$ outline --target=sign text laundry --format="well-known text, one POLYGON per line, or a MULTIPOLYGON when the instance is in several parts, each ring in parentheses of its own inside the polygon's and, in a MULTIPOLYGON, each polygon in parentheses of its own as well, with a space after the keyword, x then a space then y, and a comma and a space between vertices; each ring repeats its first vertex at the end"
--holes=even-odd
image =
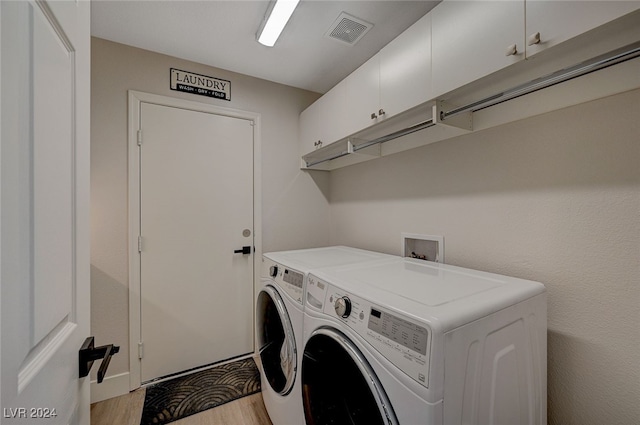
POLYGON ((230 101, 230 81, 220 79, 206 76, 172 68, 170 68, 170 88, 173 90, 206 96, 230 101))

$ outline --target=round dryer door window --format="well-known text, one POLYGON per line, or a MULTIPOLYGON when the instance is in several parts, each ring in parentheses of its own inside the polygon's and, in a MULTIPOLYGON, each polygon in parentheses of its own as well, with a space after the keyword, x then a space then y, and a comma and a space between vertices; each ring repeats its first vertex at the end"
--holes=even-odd
POLYGON ((290 392, 294 384, 297 366, 297 356, 295 342, 295 335, 283 300, 274 287, 268 285, 263 288, 258 296, 256 316, 258 321, 257 327, 259 352, 264 373, 272 389, 279 394, 285 395, 290 392))
POLYGON ((306 344, 302 364, 302 389, 306 425, 350 424, 357 425, 397 425, 397 419, 379 380, 366 359, 354 344, 342 333, 335 329, 321 328, 313 333, 306 344))

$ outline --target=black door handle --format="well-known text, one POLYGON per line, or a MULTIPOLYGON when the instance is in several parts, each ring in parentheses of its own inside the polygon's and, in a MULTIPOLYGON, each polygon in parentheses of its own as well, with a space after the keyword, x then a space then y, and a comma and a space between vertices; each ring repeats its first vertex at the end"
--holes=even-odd
POLYGON ((251 254, 251 246, 243 246, 242 249, 234 250, 234 253, 242 253, 243 255, 250 254, 251 254))
POLYGON ((98 383, 102 383, 112 356, 119 352, 120 347, 112 344, 98 347, 94 347, 94 337, 87 337, 79 351, 79 375, 81 378, 87 376, 95 360, 103 359, 98 371, 97 380, 98 383))

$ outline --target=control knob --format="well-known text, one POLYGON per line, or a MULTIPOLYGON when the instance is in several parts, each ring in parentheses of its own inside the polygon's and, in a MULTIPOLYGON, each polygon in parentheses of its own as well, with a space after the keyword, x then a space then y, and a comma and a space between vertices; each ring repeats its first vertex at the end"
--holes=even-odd
POLYGON ((271 277, 276 277, 278 273, 278 267, 276 266, 271 266, 269 270, 269 273, 271 277))
POLYGON ((351 300, 346 296, 342 296, 344 297, 337 298, 334 304, 334 308, 337 314, 343 318, 347 318, 351 312, 351 300))

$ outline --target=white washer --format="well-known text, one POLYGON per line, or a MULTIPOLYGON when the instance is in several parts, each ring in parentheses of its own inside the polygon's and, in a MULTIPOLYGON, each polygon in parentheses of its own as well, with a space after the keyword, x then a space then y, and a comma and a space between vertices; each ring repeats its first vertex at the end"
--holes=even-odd
POLYGON ((307 425, 319 425, 341 423, 374 425, 511 424, 546 424, 546 295, 544 286, 540 283, 418 260, 398 258, 364 266, 356 265, 314 271, 309 275, 304 316, 304 352, 301 372, 304 411, 307 425))
POLYGON ((324 267, 367 262, 382 258, 393 258, 389 255, 342 246, 327 247, 267 253, 263 255, 261 287, 257 297, 256 314, 256 337, 259 354, 258 361, 261 377, 263 399, 268 413, 274 425, 299 425, 304 423, 299 372, 302 357, 303 305, 303 296, 309 271, 324 267))

